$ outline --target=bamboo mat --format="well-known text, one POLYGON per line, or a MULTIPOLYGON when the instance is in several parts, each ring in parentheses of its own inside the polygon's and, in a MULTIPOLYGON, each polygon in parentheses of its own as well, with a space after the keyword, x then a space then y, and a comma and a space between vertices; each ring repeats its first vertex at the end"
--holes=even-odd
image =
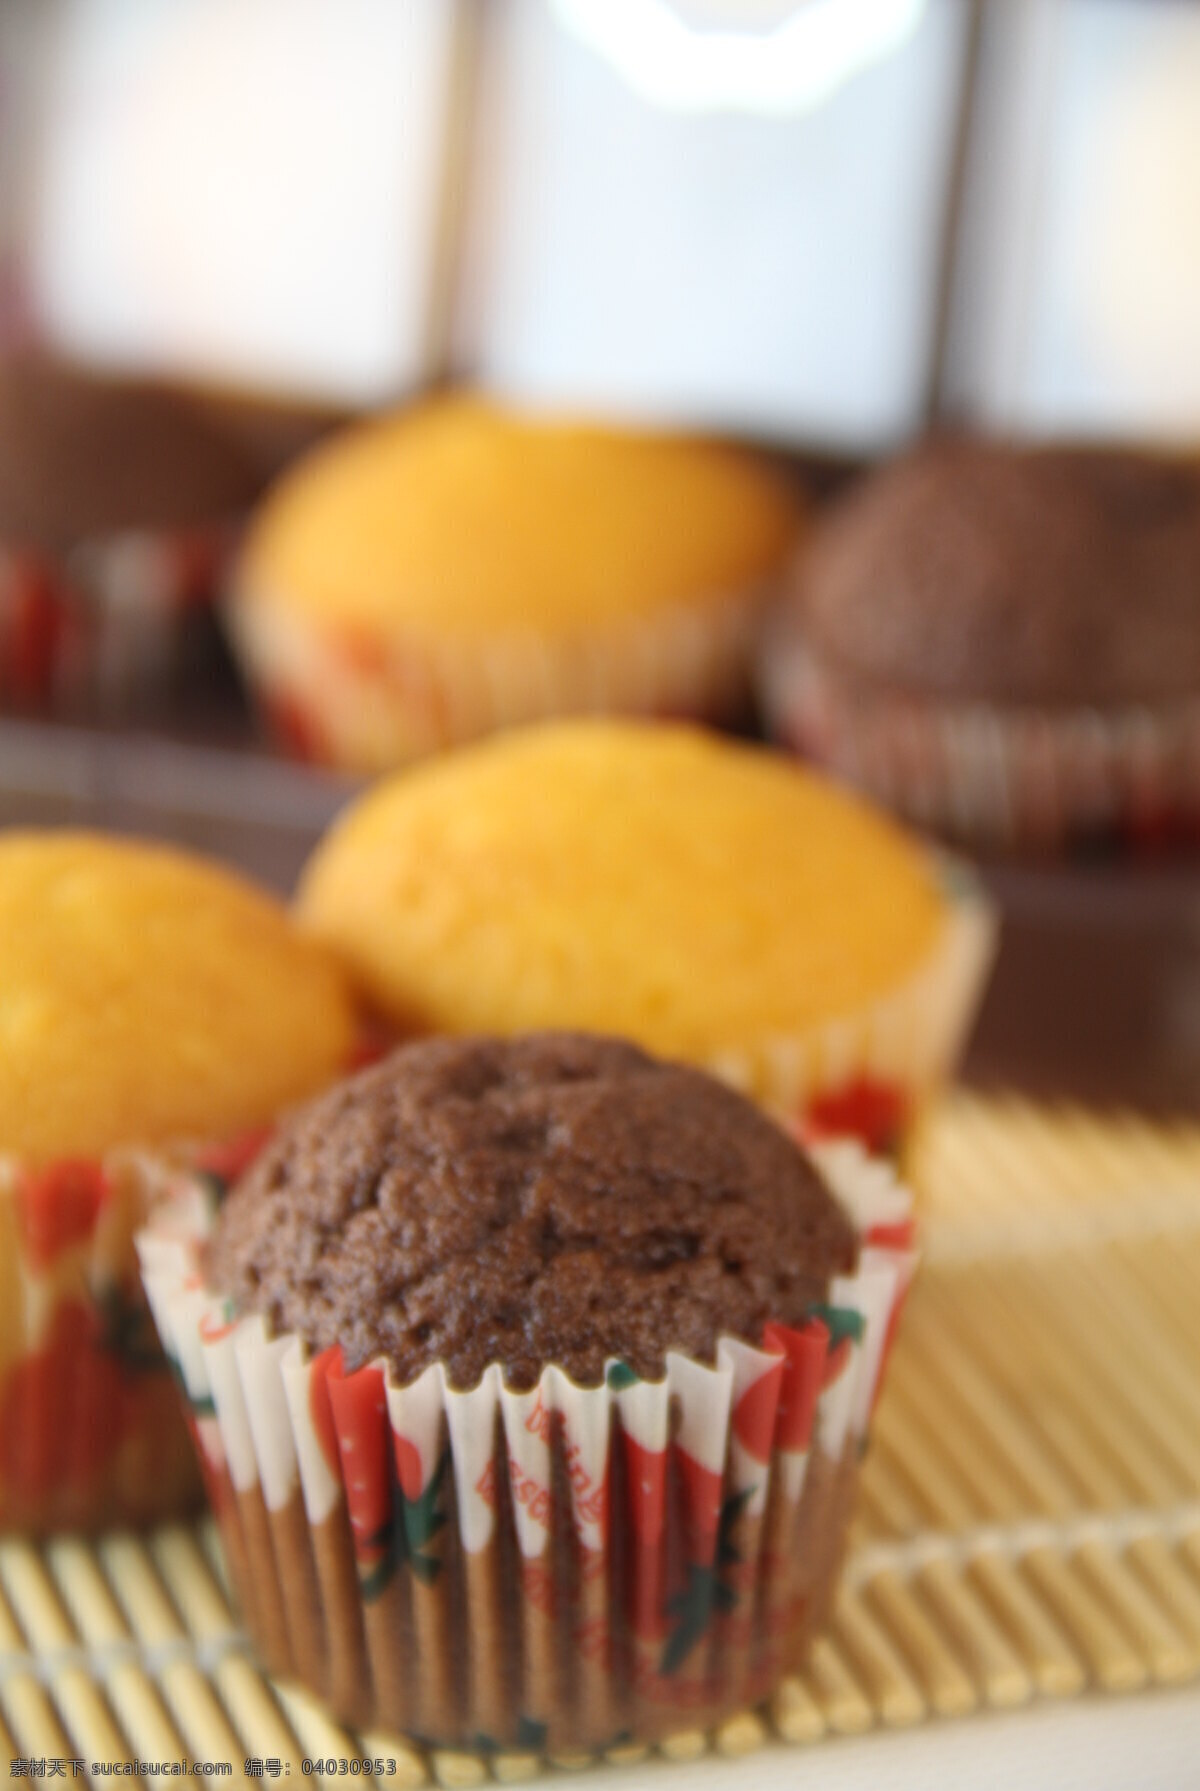
MULTIPOLYGON (((803 1674, 786 1682, 769 1710, 735 1716, 713 1735, 683 1735, 663 1750, 675 1758, 747 1753, 774 1737, 797 1744, 1084 1692, 1125 1693, 1200 1679, 1200 1128, 957 1094, 927 1123, 913 1165, 924 1198, 925 1264, 911 1298, 868 1457, 845 1584, 832 1622, 803 1674)), ((248 1758, 300 1780, 307 1760, 339 1764, 383 1755, 397 1762, 390 1786, 464 1786, 543 1775, 555 1768, 530 1757, 426 1756, 388 1737, 344 1733, 308 1698, 261 1675, 230 1611, 213 1530, 169 1527, 146 1539, 114 1534, 94 1546, 66 1538, 40 1550, 18 1540, 0 1542, 0 1755, 70 1760, 228 1760, 239 1783, 248 1758)))

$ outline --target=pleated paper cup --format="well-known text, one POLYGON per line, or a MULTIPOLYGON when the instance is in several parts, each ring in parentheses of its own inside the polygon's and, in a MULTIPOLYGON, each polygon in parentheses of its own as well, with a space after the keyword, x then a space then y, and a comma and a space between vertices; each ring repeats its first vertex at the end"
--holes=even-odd
POLYGON ((941 853, 934 864, 945 900, 944 918, 931 950, 907 978, 870 1002, 826 1022, 721 1051, 702 1066, 771 1112, 806 1142, 843 1137, 857 1138, 872 1151, 901 1158, 913 1125, 931 1096, 949 1079, 961 1052, 987 983, 996 948, 997 915, 978 878, 963 862, 941 853))
POLYGON ((917 825, 970 845, 1001 852, 1092 852, 1099 846, 1133 851, 1200 842, 1200 698, 1105 708, 1017 706, 933 698, 871 688, 831 667, 806 644, 778 646, 761 662, 765 700, 775 736, 917 825))
POLYGON ((502 728, 568 715, 613 714, 716 720, 736 718, 747 704, 755 637, 769 590, 756 587, 578 633, 558 635, 531 630, 435 637, 404 630, 385 638, 312 622, 268 592, 237 592, 225 612, 231 643, 270 723, 298 756, 353 772, 375 773, 470 741, 502 728))
POLYGON ((131 1155, 114 1154, 101 1161, 75 1159, 34 1167, 7 1155, 0 1162, 0 1527, 42 1534, 65 1528, 95 1530, 118 1523, 147 1523, 186 1512, 199 1502, 201 1487, 186 1426, 142 1291, 133 1241, 162 1187, 162 1170, 131 1155))
POLYGON ((843 1550, 855 1477, 898 1312, 914 1266, 910 1199, 889 1168, 846 1143, 819 1150, 816 1160, 861 1233, 859 1269, 834 1281, 801 1328, 769 1325, 759 1347, 722 1338, 712 1366, 669 1352, 663 1379, 646 1382, 614 1358, 601 1386, 581 1387, 554 1365, 527 1392, 510 1389, 495 1364, 469 1389, 454 1388, 440 1363, 401 1385, 381 1360, 348 1371, 338 1346, 313 1355, 298 1335, 273 1336, 260 1316, 239 1317, 201 1271, 214 1211, 205 1190, 183 1176, 138 1243, 145 1284, 161 1335, 186 1391, 243 1616, 271 1668, 312 1688, 348 1723, 390 1727, 427 1744, 485 1751, 596 1749, 707 1725, 764 1695, 800 1657, 832 1594, 843 1550))
POLYGON ((173 693, 198 645, 197 621, 220 586, 235 543, 236 528, 225 523, 172 531, 125 531, 83 542, 63 554, 0 544, 0 708, 77 719, 113 718, 173 693))

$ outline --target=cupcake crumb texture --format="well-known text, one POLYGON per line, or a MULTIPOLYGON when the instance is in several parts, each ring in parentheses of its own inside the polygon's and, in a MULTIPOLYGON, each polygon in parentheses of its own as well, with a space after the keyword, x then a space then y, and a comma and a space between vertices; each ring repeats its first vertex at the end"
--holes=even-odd
POLYGON ((607 1359, 619 1356, 644 1378, 661 1375, 669 1348, 710 1362, 723 1333, 758 1343, 767 1320, 796 1324, 857 1257, 854 1230, 805 1156, 779 1128, 736 1094, 699 1071, 651 1058, 630 1044, 583 1034, 541 1033, 514 1039, 433 1039, 406 1046, 303 1109, 280 1133, 225 1203, 209 1250, 209 1280, 245 1311, 262 1312, 277 1331, 296 1331, 316 1350, 341 1343, 348 1369, 383 1355, 401 1383, 441 1360, 456 1387, 471 1387, 491 1362, 501 1363, 510 1386, 529 1387, 554 1362, 583 1384, 599 1382, 607 1359))
POLYGON ((1051 705, 1126 703, 1195 696, 1200 648, 1200 468, 1182 457, 1124 450, 1062 446, 1017 449, 1001 443, 955 438, 924 445, 865 479, 834 509, 800 568, 793 628, 809 647, 869 684, 937 696, 1051 705))

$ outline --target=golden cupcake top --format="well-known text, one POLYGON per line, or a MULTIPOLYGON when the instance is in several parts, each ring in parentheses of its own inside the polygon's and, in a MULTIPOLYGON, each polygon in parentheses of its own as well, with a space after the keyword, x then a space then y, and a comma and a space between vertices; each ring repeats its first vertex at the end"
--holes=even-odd
POLYGON ((615 722, 572 722, 512 733, 382 782, 350 808, 310 861, 301 886, 300 911, 307 928, 339 951, 371 1004, 409 1030, 512 1031, 551 1026, 625 1034, 661 1053, 706 1061, 733 1047, 752 1046, 859 1009, 916 974, 940 941, 946 910, 933 864, 912 839, 865 803, 783 758, 685 727, 615 722))
POLYGON ((564 632, 745 590, 778 574, 794 540, 798 521, 795 498, 761 463, 742 451, 708 440, 643 433, 521 415, 469 397, 449 397, 350 428, 309 454, 274 487, 252 528, 239 583, 246 599, 290 605, 311 618, 349 626, 442 633, 527 629, 564 632))
POLYGON ((354 1046, 354 1018, 342 974, 319 946, 299 935, 280 904, 242 879, 180 851, 86 833, 15 831, 0 834, 0 1153, 42 1160, 98 1154, 119 1145, 182 1139, 219 1140, 270 1120, 281 1107, 316 1090, 345 1066, 354 1046))

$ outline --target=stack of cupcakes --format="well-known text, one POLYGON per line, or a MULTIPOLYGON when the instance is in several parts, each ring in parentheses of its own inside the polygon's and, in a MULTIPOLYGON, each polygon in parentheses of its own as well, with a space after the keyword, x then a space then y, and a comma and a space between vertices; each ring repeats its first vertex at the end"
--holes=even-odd
POLYGON ((505 735, 393 779, 354 806, 309 866, 296 929, 257 891, 180 854, 85 836, 13 835, 0 842, 0 934, 12 959, 0 984, 0 1128, 13 1295, 1 1337, 0 1518, 30 1529, 156 1519, 184 1508, 196 1485, 181 1426, 161 1405, 171 1365, 244 1617, 270 1668, 303 1681, 349 1723, 390 1726, 429 1745, 568 1753, 699 1729, 764 1696, 800 1661, 834 1594, 872 1409, 914 1261, 911 1201, 888 1161, 818 1134, 858 1129, 890 1147, 949 1063, 981 981, 991 933, 985 908, 891 823, 785 761, 680 726, 578 721, 505 735), (364 1023, 426 1036, 341 1081, 364 1023), (133 1232, 161 1352, 146 1335, 130 1245, 133 1232))
POLYGON ((477 402, 451 398, 340 436, 279 485, 248 540, 229 614, 263 705, 309 755, 369 771, 492 734, 368 791, 318 847, 302 881, 294 927, 259 893, 179 855, 73 835, 0 840, 0 947, 13 969, 0 988, 0 1210, 13 1230, 11 1323, 0 1326, 0 1519, 33 1527, 161 1517, 187 1501, 193 1470, 142 1384, 173 1366, 244 1617, 269 1666, 317 1691, 343 1719, 456 1749, 595 1750, 706 1726, 763 1697, 799 1662, 837 1586, 860 1457, 914 1259, 911 1201, 889 1160, 954 1062, 991 958, 992 917, 973 882, 860 800, 779 757, 667 719, 737 713, 765 603, 798 535, 796 502, 760 465, 716 445, 524 420, 477 402), (398 1048, 355 1075, 342 1074, 366 1030, 398 1048), (142 1332, 130 1237, 133 1231, 160 1352, 142 1332), (543 720, 575 710, 631 711, 644 719, 543 720))

